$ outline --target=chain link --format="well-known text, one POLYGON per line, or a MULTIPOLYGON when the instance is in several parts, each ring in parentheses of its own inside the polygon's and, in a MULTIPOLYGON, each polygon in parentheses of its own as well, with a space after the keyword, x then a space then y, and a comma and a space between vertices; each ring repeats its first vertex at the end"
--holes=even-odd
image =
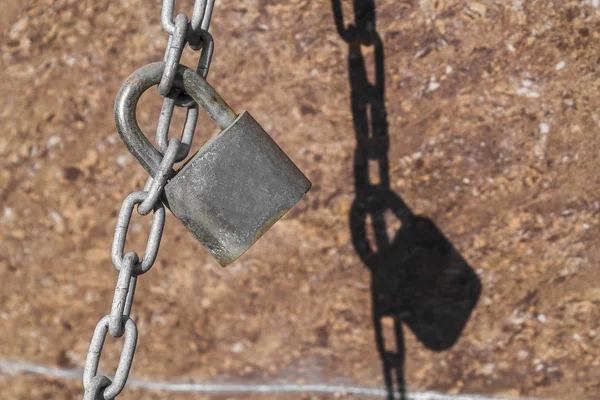
MULTIPOLYGON (((109 386, 104 389, 103 398, 106 400, 113 399, 121 392, 124 387, 128 377, 133 359, 137 342, 138 333, 136 324, 132 319, 127 318, 124 324, 125 329, 124 342, 123 347, 115 375, 109 386)), ((91 383, 93 378, 97 376, 97 372, 102 351, 109 328, 110 315, 106 315, 98 322, 93 335, 85 362, 83 377, 84 388, 87 390, 91 383)))
MULTIPOLYGON (((196 69, 196 73, 206 79, 208 74, 214 50, 214 43, 212 35, 207 31, 201 30, 198 36, 188 43, 193 50, 201 50, 201 54, 196 69)), ((179 94, 176 98, 176 105, 183 107, 190 107, 197 103, 187 94, 179 94)))
POLYGON ((125 328, 123 324, 129 317, 133 300, 137 278, 133 273, 134 267, 139 260, 139 257, 136 253, 132 252, 125 255, 121 269, 120 269, 112 304, 109 322, 109 332, 113 337, 118 338, 122 336, 125 328))
MULTIPOLYGON (((113 265, 119 270, 122 268, 126 238, 132 215, 134 206, 141 203, 149 197, 149 193, 143 191, 131 193, 123 202, 118 217, 114 235, 111 253, 113 265)), ((162 234, 165 222, 165 212, 164 205, 160 201, 155 203, 152 224, 145 252, 141 262, 136 264, 136 275, 140 275, 148 271, 153 265, 158 253, 162 234)))
MULTIPOLYGON (((162 107, 158 122, 156 134, 156 143, 160 152, 164 154, 167 150, 169 129, 171 122, 177 97, 179 93, 176 89, 172 96, 165 97, 162 107)), ((189 107, 187 113, 181 138, 180 140, 181 144, 175 162, 179 162, 186 158, 190 150, 197 122, 199 110, 196 103, 189 107)))
POLYGON ((164 59, 165 63, 165 67, 161 81, 158 86, 159 95, 166 96, 173 86, 176 72, 186 41, 188 22, 187 16, 184 14, 180 14, 176 17, 175 24, 175 29, 173 34, 169 38, 167 48, 164 59))
POLYGON ((157 127, 156 140, 159 151, 163 156, 158 170, 154 177, 149 177, 143 191, 134 192, 127 196, 123 202, 117 219, 111 251, 112 263, 119 272, 118 278, 114 293, 110 314, 103 317, 96 325, 85 362, 83 378, 84 390, 84 400, 112 400, 124 389, 131 368, 137 342, 138 333, 136 324, 130 316, 138 276, 148 271, 153 265, 157 256, 162 236, 166 213, 161 198, 166 183, 173 173, 172 169, 174 164, 184 160, 190 152, 198 117, 198 106, 189 96, 172 87, 184 47, 187 42, 194 51, 202 49, 196 72, 205 79, 207 76, 214 48, 213 39, 208 30, 215 0, 195 0, 191 21, 185 14, 180 14, 173 20, 174 0, 163 0, 161 14, 161 22, 169 37, 168 43, 164 58, 165 68, 157 89, 164 99, 157 127), (141 260, 136 252, 124 253, 126 239, 135 204, 139 213, 144 216, 153 211, 152 223, 144 255, 141 260), (107 333, 116 338, 124 337, 124 342, 114 379, 98 373, 98 368, 107 333), (175 105, 187 107, 186 119, 181 139, 167 138, 175 105))
POLYGON ((180 147, 180 141, 173 137, 170 141, 161 163, 148 190, 146 199, 138 206, 138 212, 142 215, 147 215, 155 206, 155 204, 161 204, 159 199, 163 191, 165 185, 178 155, 180 147))

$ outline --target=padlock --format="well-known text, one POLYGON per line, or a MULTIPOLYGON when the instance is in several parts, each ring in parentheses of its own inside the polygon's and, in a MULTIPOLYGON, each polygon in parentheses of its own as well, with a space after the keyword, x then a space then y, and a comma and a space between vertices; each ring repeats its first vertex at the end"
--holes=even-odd
MULTIPOLYGON (((222 266, 227 266, 240 256, 308 192, 312 184, 247 111, 236 115, 215 90, 198 73, 179 65, 174 85, 191 96, 221 130, 217 135, 213 137, 177 171, 170 171, 170 179, 164 189, 163 200, 170 210, 222 266)), ((119 91, 115 103, 115 120, 119 134, 126 146, 150 175, 154 177, 162 157, 141 131, 137 123, 135 112, 138 101, 143 92, 160 81, 165 63, 153 63, 141 68, 128 77, 119 91)))

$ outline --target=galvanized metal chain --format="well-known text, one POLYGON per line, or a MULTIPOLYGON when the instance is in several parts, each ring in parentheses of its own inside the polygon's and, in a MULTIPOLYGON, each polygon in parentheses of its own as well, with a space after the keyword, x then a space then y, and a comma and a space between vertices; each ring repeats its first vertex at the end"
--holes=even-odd
POLYGON ((130 372, 138 337, 137 327, 130 315, 138 277, 151 269, 157 257, 165 222, 165 210, 161 196, 174 164, 186 158, 192 144, 198 116, 198 105, 187 95, 181 93, 173 87, 175 75, 185 45, 189 44, 192 49, 201 52, 196 72, 205 79, 208 73, 214 46, 212 37, 208 32, 214 4, 214 0, 195 0, 191 22, 185 14, 179 14, 173 21, 174 0, 164 0, 162 5, 161 20, 164 29, 169 35, 168 43, 164 58, 165 66, 158 90, 164 99, 157 127, 156 144, 162 156, 162 160, 156 174, 148 179, 143 191, 134 192, 127 196, 123 202, 118 216, 111 251, 112 262, 119 273, 110 313, 102 318, 96 325, 84 366, 83 383, 85 391, 84 400, 106 400, 113 399, 123 390, 130 372), (137 204, 138 213, 144 216, 153 211, 152 224, 144 255, 141 259, 137 253, 133 252, 124 253, 127 234, 134 208, 137 204), (107 333, 116 338, 124 337, 124 343, 115 376, 110 378, 97 372, 107 333), (187 107, 187 115, 181 139, 167 138, 175 105, 187 107))

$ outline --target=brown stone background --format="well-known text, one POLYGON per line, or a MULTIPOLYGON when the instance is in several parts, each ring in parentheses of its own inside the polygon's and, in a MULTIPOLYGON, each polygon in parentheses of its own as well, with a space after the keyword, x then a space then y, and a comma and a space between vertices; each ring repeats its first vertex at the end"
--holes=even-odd
MULTIPOLYGON (((567 399, 600 399, 600 291, 598 238, 600 205, 598 165, 600 122, 600 41, 598 1, 527 0, 495 1, 419 0, 377 1, 377 29, 384 43, 392 189, 418 214, 429 216, 478 274, 484 290, 459 341, 450 350, 438 353, 426 349, 407 328, 405 377, 410 389, 567 399)), ((336 33, 330 1, 218 0, 211 27, 216 49, 209 80, 236 111, 248 109, 315 184, 309 195, 233 266, 222 270, 170 214, 156 266, 139 280, 132 315, 140 330, 132 377, 148 380, 247 383, 308 382, 382 386, 381 364, 373 340, 368 273, 349 242, 348 213, 354 197, 352 161, 355 142, 349 98, 347 46, 336 33)), ((110 261, 110 248, 116 215, 124 196, 143 187, 145 175, 115 133, 112 109, 115 94, 125 77, 142 65, 162 59, 167 37, 160 25, 160 1, 49 0, 35 1, 1 1, 0 148, 0 359, 81 369, 95 323, 108 312, 117 275, 110 261)), ((81 382, 2 372, 0 397, 8 399, 81 399, 81 382)), ((162 102, 152 89, 137 108, 141 128, 152 136, 162 102)), ((201 396, 126 389, 119 399, 264 398, 257 395, 201 396)), ((134 219, 126 248, 144 250, 148 221, 138 216, 134 219)), ((103 371, 114 371, 121 342, 109 340, 102 358, 103 371)), ((208 118, 201 118, 195 142, 197 146, 215 132, 208 118)), ((180 131, 184 111, 178 110, 172 132, 180 131)), ((177 8, 190 14, 191 1, 177 1, 177 8)), ((193 66, 197 55, 187 52, 182 63, 193 66)), ((352 20, 351 1, 343 1, 347 19, 352 20)), ((274 398, 324 398, 328 396, 288 395, 274 398)), ((365 47, 363 52, 368 60, 373 48, 365 47)))

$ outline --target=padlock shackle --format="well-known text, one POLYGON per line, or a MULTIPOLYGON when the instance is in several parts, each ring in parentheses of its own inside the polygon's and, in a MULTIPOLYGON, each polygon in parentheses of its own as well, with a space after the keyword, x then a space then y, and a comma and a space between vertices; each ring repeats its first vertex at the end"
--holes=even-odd
MULTIPOLYGON (((114 108, 115 121, 118 133, 127 148, 149 174, 154 177, 163 157, 148 140, 139 127, 136 117, 136 108, 141 95, 152 86, 159 84, 165 66, 165 62, 156 62, 140 68, 130 75, 122 85, 116 97, 114 108)), ((237 117, 235 113, 205 79, 189 68, 180 65, 177 71, 174 85, 183 92, 189 94, 200 107, 204 109, 214 123, 222 130, 226 128, 234 122, 237 117)), ((176 174, 172 170, 171 175, 176 174)))

